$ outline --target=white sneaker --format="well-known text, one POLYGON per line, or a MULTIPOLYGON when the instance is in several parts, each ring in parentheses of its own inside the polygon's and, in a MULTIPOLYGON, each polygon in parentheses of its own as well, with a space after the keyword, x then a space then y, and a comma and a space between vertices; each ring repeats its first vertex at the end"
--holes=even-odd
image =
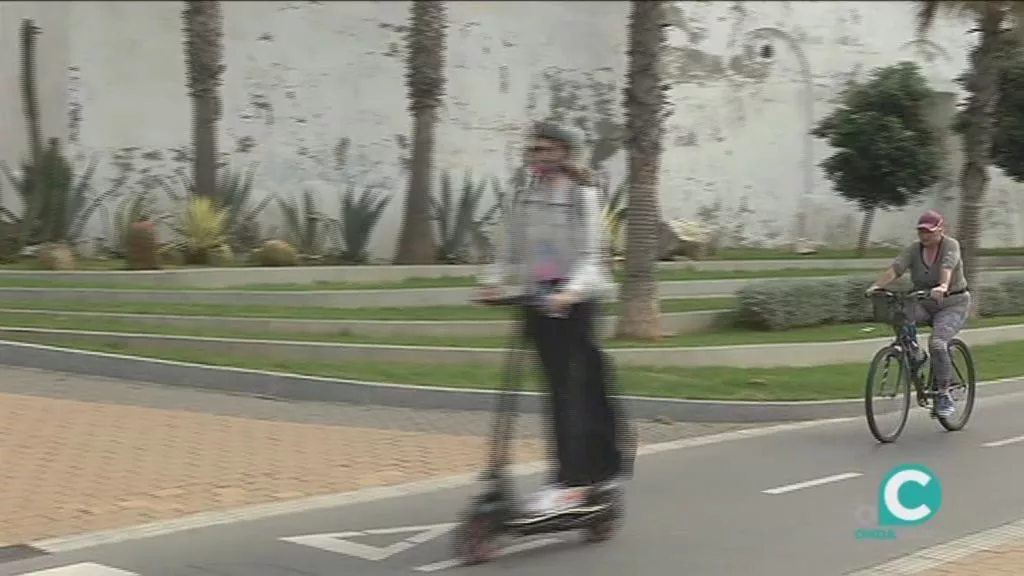
POLYGON ((525 507, 526 513, 532 516, 538 516, 556 514, 580 507, 586 504, 588 500, 588 489, 584 487, 566 487, 558 485, 551 485, 543 488, 537 492, 530 498, 525 507))

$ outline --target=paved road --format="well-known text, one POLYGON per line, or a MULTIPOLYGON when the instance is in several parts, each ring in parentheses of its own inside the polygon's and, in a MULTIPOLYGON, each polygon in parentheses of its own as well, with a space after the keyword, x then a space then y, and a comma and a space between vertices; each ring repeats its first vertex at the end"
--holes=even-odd
MULTIPOLYGON (((465 488, 201 529, 0 565, 0 576, 31 574, 41 576, 333 576, 344 574, 375 576, 424 573, 535 574, 587 574, 598 576, 685 574, 692 576, 838 576, 976 531, 1020 518, 1024 503, 1018 480, 1024 475, 1024 441, 984 445, 1024 436, 1024 394, 980 400, 970 428, 957 434, 944 433, 919 409, 899 443, 882 447, 872 441, 861 419, 648 455, 639 462, 637 476, 629 486, 629 517, 625 529, 615 540, 599 545, 581 545, 574 533, 555 537, 564 542, 516 553, 487 566, 454 569, 443 562, 451 557, 449 533, 378 560, 365 560, 281 539, 319 533, 353 532, 450 522, 472 493, 465 488), (857 541, 854 534, 877 503, 879 483, 895 465, 922 463, 940 475, 945 495, 942 511, 926 525, 898 530, 896 541, 857 541)), ((385 547, 410 535, 364 535, 358 542, 385 547)))

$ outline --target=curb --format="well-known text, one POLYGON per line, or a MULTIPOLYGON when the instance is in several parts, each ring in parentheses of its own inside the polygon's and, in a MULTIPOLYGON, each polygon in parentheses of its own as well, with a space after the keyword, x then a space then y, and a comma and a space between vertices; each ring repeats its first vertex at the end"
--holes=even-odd
MULTIPOLYGON (((419 409, 491 411, 499 395, 496 391, 417 386, 333 379, 274 372, 202 365, 132 356, 86 351, 0 340, 0 364, 53 371, 231 393, 244 395, 305 402, 331 402, 419 409)), ((690 400, 628 396, 620 396, 630 418, 642 419, 667 418, 675 421, 752 423, 813 420, 859 416, 863 414, 863 401, 859 399, 823 401, 773 402, 690 400)), ((1008 378, 979 384, 978 397, 1020 392, 1024 378, 1008 378)), ((536 393, 520 391, 517 395, 519 411, 537 414, 544 409, 543 397, 536 393)))
MULTIPOLYGON (((351 319, 307 319, 264 317, 176 315, 0 308, 0 314, 27 317, 54 317, 132 321, 134 326, 146 326, 155 328, 174 327, 189 329, 215 328, 260 333, 280 333, 334 335, 366 337, 486 337, 507 336, 513 324, 512 320, 373 320, 351 319)), ((675 335, 696 333, 723 324, 733 311, 728 309, 661 313, 661 325, 663 332, 675 335)), ((601 318, 602 336, 607 338, 614 334, 617 317, 609 315, 601 318)))
MULTIPOLYGON (((254 338, 187 336, 131 332, 119 332, 0 326, 0 339, 14 335, 29 334, 46 336, 51 344, 68 346, 68 340, 87 338, 94 342, 115 345, 129 344, 150 349, 163 349, 171 347, 237 356, 259 357, 293 361, 336 362, 347 359, 379 362, 448 365, 482 364, 501 365, 507 357, 508 349, 504 347, 483 348, 329 342, 310 340, 274 340, 254 338)), ((693 368, 726 366, 744 368, 808 367, 869 361, 878 349, 892 341, 890 336, 854 340, 678 347, 639 347, 607 348, 607 354, 620 366, 693 368)), ((970 345, 977 346, 1024 340, 1024 323, 964 330, 958 336, 970 345)), ((918 340, 926 347, 926 336, 921 333, 918 340)))

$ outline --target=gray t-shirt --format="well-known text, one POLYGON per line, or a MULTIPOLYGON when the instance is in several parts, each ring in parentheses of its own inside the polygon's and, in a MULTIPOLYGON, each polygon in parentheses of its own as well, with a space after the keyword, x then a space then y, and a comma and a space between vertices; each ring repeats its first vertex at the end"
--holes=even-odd
POLYGON ((944 237, 939 245, 938 254, 934 263, 930 265, 925 261, 924 248, 918 240, 911 244, 898 256, 892 261, 892 267, 898 277, 902 275, 909 270, 911 279, 914 289, 920 290, 930 289, 941 284, 940 273, 942 269, 952 269, 948 291, 952 293, 961 291, 967 288, 967 283, 964 275, 959 242, 951 237, 944 237))

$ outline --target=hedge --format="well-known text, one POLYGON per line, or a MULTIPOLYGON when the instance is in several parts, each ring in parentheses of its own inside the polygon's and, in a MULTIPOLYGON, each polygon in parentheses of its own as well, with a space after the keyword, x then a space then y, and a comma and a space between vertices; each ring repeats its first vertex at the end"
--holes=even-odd
MULTIPOLYGON (((876 276, 849 276, 824 279, 803 279, 769 280, 748 284, 736 292, 738 303, 734 317, 737 325, 746 329, 774 331, 831 324, 869 322, 874 320, 872 301, 864 296, 866 289, 876 280, 876 276)), ((976 292, 980 300, 979 314, 984 317, 1024 315, 1024 274, 1008 277, 994 285, 983 286, 976 292)), ((907 290, 911 286, 904 276, 890 287, 895 290, 907 290)))

